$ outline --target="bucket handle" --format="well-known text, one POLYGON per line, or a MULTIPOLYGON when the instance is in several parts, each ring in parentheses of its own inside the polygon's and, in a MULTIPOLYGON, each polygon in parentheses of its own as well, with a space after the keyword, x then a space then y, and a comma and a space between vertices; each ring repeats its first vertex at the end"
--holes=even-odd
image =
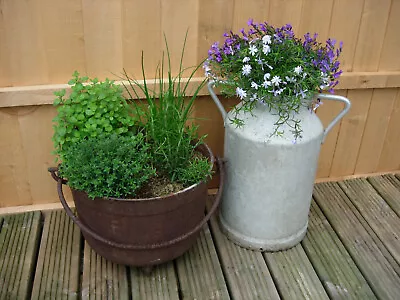
POLYGON ((165 247, 170 246, 179 242, 186 239, 200 230, 208 221, 216 210, 220 202, 222 194, 224 182, 225 172, 224 168, 223 161, 217 157, 216 160, 217 170, 220 174, 220 183, 218 191, 215 199, 213 204, 211 208, 201 222, 189 232, 182 235, 178 237, 168 241, 156 244, 140 245, 133 245, 117 243, 113 241, 104 238, 99 235, 87 226, 81 222, 81 221, 73 212, 66 201, 63 193, 63 189, 62 185, 66 183, 65 179, 59 177, 56 173, 59 169, 54 167, 48 169, 52 176, 57 182, 57 188, 60 201, 63 207, 67 214, 76 225, 84 232, 88 235, 97 240, 113 247, 124 249, 137 250, 156 249, 165 247))
MULTIPOLYGON (((329 132, 348 112, 351 106, 351 103, 349 99, 345 97, 337 95, 323 94, 318 94, 317 97, 321 99, 328 100, 338 101, 342 102, 346 105, 345 106, 342 111, 338 114, 324 130, 323 133, 323 138, 321 143, 323 143, 324 142, 326 137, 329 132)), ((225 124, 227 113, 224 108, 213 89, 215 82, 211 80, 210 80, 207 86, 211 97, 217 106, 221 114, 225 124)))

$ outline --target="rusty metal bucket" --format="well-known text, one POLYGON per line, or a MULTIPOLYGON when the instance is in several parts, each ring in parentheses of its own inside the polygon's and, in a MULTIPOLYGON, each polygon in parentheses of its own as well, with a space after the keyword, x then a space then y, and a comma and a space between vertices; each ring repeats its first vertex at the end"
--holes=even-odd
MULTIPOLYGON (((63 194, 63 185, 66 181, 58 176, 56 167, 48 169, 57 183, 59 198, 67 214, 80 229, 89 245, 100 255, 113 262, 126 265, 148 267, 172 260, 187 251, 193 244, 198 236, 201 229, 215 211, 220 201, 223 185, 224 170, 222 161, 217 158, 216 162, 220 175, 220 186, 216 198, 210 211, 205 217, 205 205, 207 197, 207 184, 203 182, 168 196, 142 199, 97 198, 93 200, 88 198, 85 192, 71 189, 76 208, 77 217, 72 211, 68 205, 63 194)), ((204 154, 209 157, 211 162, 215 163, 213 154, 207 145, 201 145, 199 150, 204 154)))

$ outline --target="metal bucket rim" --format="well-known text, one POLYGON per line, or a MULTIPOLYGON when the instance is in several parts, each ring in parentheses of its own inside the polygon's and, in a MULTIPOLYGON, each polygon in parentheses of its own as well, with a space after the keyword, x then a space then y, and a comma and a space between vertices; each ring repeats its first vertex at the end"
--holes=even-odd
MULTIPOLYGON (((195 189, 199 186, 206 183, 203 181, 197 183, 183 189, 177 192, 172 193, 167 195, 147 198, 127 198, 105 197, 98 197, 94 198, 97 200, 114 201, 136 202, 147 201, 145 202, 153 201, 157 201, 161 200, 163 201, 169 198, 179 196, 177 195, 183 194, 195 189)), ((213 167, 215 162, 215 158, 210 148, 206 143, 202 143, 197 147, 201 147, 203 146, 207 152, 210 162, 210 171, 213 167)), ((83 192, 85 191, 80 191, 83 192)))

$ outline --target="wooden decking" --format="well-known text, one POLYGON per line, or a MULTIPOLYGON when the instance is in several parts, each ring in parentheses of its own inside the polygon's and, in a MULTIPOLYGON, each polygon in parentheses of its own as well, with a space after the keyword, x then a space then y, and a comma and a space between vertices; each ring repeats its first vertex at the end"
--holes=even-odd
POLYGON ((400 299, 400 175, 385 175, 366 179, 356 179, 335 183, 319 183, 315 188, 307 236, 301 244, 287 251, 272 253, 262 253, 246 250, 234 245, 220 232, 217 219, 213 218, 201 235, 194 247, 183 256, 170 263, 157 267, 148 276, 140 269, 113 264, 98 256, 84 241, 79 230, 71 222, 62 210, 46 211, 0 216, 0 299, 154 299, 355 299, 400 299))

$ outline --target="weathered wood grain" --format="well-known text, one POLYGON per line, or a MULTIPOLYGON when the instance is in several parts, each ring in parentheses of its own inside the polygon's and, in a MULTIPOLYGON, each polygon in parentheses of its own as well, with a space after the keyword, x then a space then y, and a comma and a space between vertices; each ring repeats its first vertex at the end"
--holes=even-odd
POLYGON ((229 296, 222 270, 216 250, 212 240, 211 233, 207 225, 205 226, 193 247, 187 252, 176 260, 179 283, 181 291, 181 297, 186 300, 193 299, 229 299, 229 296))
POLYGON ((368 182, 366 179, 353 179, 339 182, 340 186, 345 192, 354 205, 375 232, 379 237, 398 263, 400 263, 400 219, 381 196, 376 191, 368 182))
MULTIPOLYGON (((233 299, 240 299, 244 300, 251 299, 280 299, 271 275, 265 262, 262 253, 245 249, 236 245, 230 241, 222 233, 219 226, 217 214, 211 218, 210 224, 216 247, 226 280, 230 294, 233 299)), ((210 197, 207 206, 210 208, 213 197, 210 197)))
POLYGON ((371 177, 367 179, 369 182, 379 193, 385 200, 394 212, 400 217, 400 182, 395 175, 389 174, 388 175, 378 176, 371 177))
POLYGON ((309 219, 309 224, 307 234, 302 244, 322 283, 331 299, 377 299, 366 281, 337 235, 316 203, 313 201, 311 207, 309 219))
POLYGON ((129 291, 127 274, 127 270, 125 266, 115 264, 107 260, 95 253, 85 241, 84 248, 83 272, 81 298, 84 299, 106 299, 104 300, 115 299, 125 300, 129 299, 129 291))
POLYGON ((319 206, 341 240, 349 253, 376 295, 380 298, 389 299, 398 299, 400 296, 400 291, 397 286, 400 286, 400 270, 399 266, 385 247, 377 235, 371 228, 337 183, 320 183, 315 186, 314 193, 314 197, 319 206))
POLYGON ((264 254, 265 259, 274 279, 280 295, 285 299, 329 299, 327 294, 304 250, 300 244, 288 250, 270 253, 266 252, 264 254))
POLYGON ((38 239, 40 231, 41 212, 32 212, 23 214, 6 216, 3 221, 3 225, 0 234, 0 282, 1 286, 0 293, 0 299, 25 299, 29 297, 31 283, 33 278, 35 263, 38 247, 38 239))
POLYGON ((139 300, 143 299, 154 300, 179 300, 178 285, 178 280, 174 268, 174 263, 172 262, 153 267, 151 270, 150 274, 146 274, 142 269, 130 267, 131 287, 132 300, 139 300))
POLYGON ((75 226, 63 210, 57 210, 44 213, 45 217, 44 225, 33 286, 32 295, 32 299, 78 299, 78 291, 80 276, 80 264, 81 238, 79 228, 75 226))

